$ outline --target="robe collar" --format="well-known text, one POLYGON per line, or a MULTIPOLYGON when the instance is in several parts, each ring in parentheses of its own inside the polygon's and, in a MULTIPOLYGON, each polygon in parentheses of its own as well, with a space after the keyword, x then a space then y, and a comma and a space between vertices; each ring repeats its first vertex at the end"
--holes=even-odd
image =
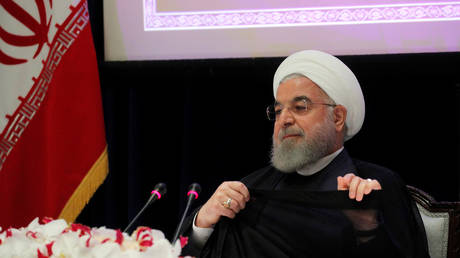
POLYGON ((341 153, 344 148, 343 145, 340 149, 320 159, 313 163, 305 165, 305 166, 297 170, 297 173, 303 176, 309 176, 314 174, 320 171, 328 165, 335 157, 341 153))

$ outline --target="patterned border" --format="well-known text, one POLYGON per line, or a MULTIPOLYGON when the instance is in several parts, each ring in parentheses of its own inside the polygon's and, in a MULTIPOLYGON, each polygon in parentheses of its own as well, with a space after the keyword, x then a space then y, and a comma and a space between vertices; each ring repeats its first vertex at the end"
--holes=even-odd
POLYGON ((226 11, 192 12, 163 12, 161 13, 156 11, 156 0, 144 0, 144 30, 148 31, 157 30, 213 29, 232 28, 270 27, 293 26, 331 25, 352 24, 383 23, 406 22, 433 21, 460 20, 460 2, 431 3, 415 4, 403 4, 364 6, 288 9, 256 10, 226 11))
POLYGON ((0 172, 4 163, 8 156, 43 103, 45 98, 54 73, 62 58, 89 21, 89 16, 87 2, 83 1, 84 3, 76 7, 70 7, 72 12, 62 25, 56 25, 58 30, 51 44, 49 53, 47 58, 44 62, 43 68, 38 78, 33 78, 34 84, 25 98, 19 97, 21 103, 13 115, 7 115, 8 123, 4 130, 0 136, 0 172))

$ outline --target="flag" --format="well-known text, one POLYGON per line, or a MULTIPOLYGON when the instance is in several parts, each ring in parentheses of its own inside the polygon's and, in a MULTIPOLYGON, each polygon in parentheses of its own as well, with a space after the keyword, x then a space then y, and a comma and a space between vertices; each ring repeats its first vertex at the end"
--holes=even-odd
POLYGON ((68 0, 0 0, 0 176, 0 226, 4 228, 25 226, 35 217, 63 218, 69 222, 73 222, 108 174, 108 162, 98 70, 90 26, 87 0, 72 1, 68 0))

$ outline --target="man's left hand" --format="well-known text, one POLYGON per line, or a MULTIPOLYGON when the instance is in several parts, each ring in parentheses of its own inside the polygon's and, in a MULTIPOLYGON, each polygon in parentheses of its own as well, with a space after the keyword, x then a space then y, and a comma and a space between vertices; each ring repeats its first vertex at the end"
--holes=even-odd
POLYGON ((342 177, 341 176, 337 177, 337 190, 349 190, 349 198, 360 202, 363 198, 363 196, 368 194, 374 190, 381 190, 382 188, 380 184, 377 180, 373 179, 363 179, 357 176, 352 173, 349 173, 342 177))
MULTIPOLYGON (((373 179, 363 179, 357 176, 352 173, 349 173, 342 177, 341 176, 337 177, 337 186, 338 190, 349 190, 349 198, 354 199, 359 202, 363 199, 364 195, 368 194, 374 190, 381 190, 382 188, 380 184, 377 180, 373 179)), ((371 209, 367 210, 343 210, 344 214, 349 218, 352 223, 354 228, 358 231, 368 231, 376 229, 379 225, 377 218, 377 210, 371 209)), ((375 234, 370 236, 360 237, 358 235, 358 241, 361 243, 366 242, 374 238, 375 234)))

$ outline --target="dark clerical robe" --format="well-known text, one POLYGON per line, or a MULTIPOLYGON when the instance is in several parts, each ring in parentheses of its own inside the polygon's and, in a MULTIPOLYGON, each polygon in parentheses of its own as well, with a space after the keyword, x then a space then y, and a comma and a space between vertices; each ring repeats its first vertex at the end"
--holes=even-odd
MULTIPOLYGON (((402 180, 393 172, 385 168, 365 162, 351 159, 344 149, 335 159, 322 170, 310 176, 303 176, 296 173, 283 173, 270 166, 257 171, 241 180, 249 188, 251 197, 244 210, 240 211, 234 219, 223 218, 215 225, 215 229, 203 248, 198 252, 191 246, 185 248, 182 254, 204 257, 376 257, 429 257, 425 233, 419 213, 402 180), (363 178, 377 179, 384 190, 374 191, 360 202, 348 198, 348 191, 337 191, 337 177, 351 172, 363 178), (358 215, 363 212, 375 212, 378 219, 378 228, 366 231, 360 230, 360 220, 358 215)), ((185 233, 190 232, 193 215, 188 221, 185 233)))

